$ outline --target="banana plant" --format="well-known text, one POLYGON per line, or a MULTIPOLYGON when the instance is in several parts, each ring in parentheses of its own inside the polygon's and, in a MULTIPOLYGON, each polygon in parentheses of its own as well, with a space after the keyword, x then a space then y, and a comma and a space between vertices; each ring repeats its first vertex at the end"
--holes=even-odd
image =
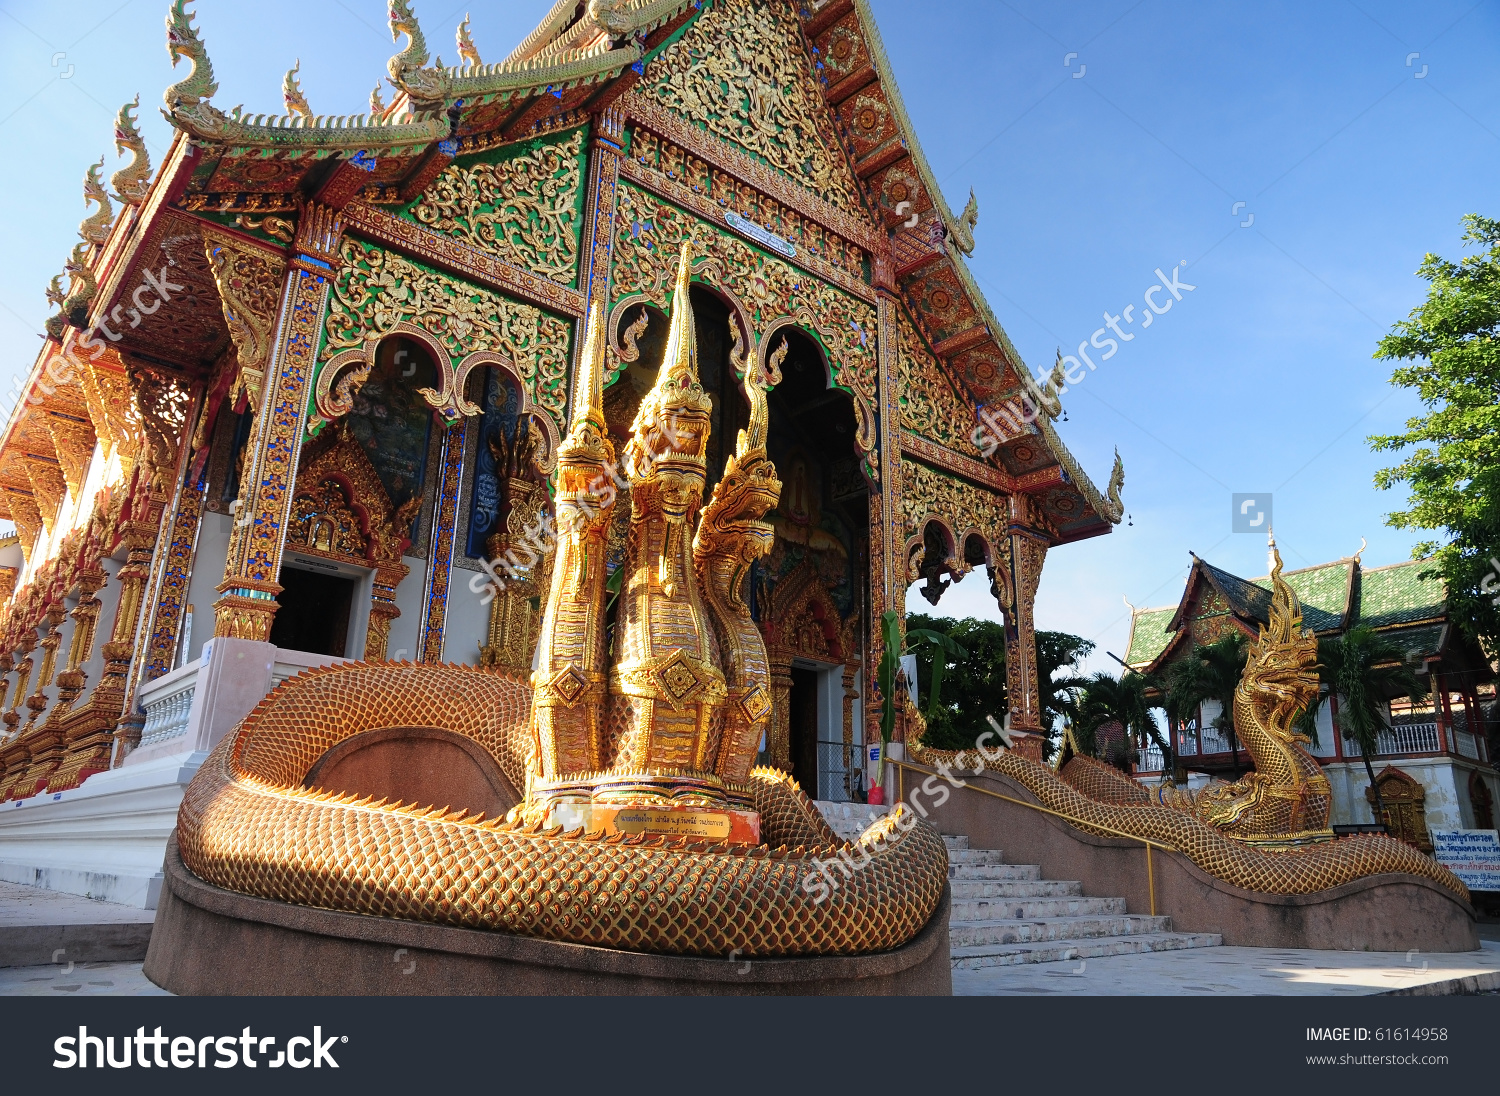
POLYGON ((895 724, 897 679, 901 654, 911 653, 914 644, 926 642, 940 648, 934 657, 927 708, 928 713, 935 712, 940 704, 941 689, 948 657, 960 658, 966 656, 966 650, 949 636, 933 629, 913 629, 907 632, 904 643, 901 636, 899 615, 893 610, 888 610, 881 619, 882 654, 877 670, 877 682, 882 698, 880 730, 881 744, 874 786, 883 788, 884 766, 895 724))

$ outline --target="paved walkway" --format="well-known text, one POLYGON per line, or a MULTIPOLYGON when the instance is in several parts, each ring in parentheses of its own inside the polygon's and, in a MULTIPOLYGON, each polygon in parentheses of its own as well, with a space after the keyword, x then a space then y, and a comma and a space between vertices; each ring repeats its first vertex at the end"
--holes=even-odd
POLYGON ((0 968, 0 996, 37 996, 60 997, 91 996, 162 996, 170 994, 153 984, 143 975, 141 962, 115 962, 111 963, 55 964, 44 966, 0 968))
POLYGON ((1388 953, 1269 949, 1225 946, 1193 950, 1125 955, 1083 960, 953 971, 954 995, 1188 996, 1211 995, 1336 996, 1374 995, 1396 991, 1442 993, 1500 991, 1500 943, 1485 940, 1480 951, 1463 953, 1388 953))
POLYGON ((0 927, 150 923, 154 921, 155 911, 89 899, 81 896, 31 886, 0 881, 0 927))

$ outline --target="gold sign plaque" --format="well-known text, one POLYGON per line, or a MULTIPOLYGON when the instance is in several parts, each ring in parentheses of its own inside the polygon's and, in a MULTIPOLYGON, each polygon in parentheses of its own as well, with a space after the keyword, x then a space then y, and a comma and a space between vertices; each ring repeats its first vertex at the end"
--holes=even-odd
POLYGON ((632 809, 619 811, 612 820, 613 828, 618 832, 629 834, 649 833, 685 837, 701 837, 721 840, 731 836, 731 818, 727 813, 632 809))

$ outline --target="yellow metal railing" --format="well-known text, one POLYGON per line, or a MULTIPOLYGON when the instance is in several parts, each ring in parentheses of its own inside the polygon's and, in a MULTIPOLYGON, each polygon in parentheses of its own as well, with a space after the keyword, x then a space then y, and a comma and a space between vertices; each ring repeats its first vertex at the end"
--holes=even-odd
MULTIPOLYGON (((1139 842, 1145 846, 1147 877, 1151 916, 1156 916, 1156 902, 1152 856, 1152 847, 1171 852, 1179 851, 1170 845, 1121 831, 1101 823, 1078 818, 1062 812, 963 782, 962 788, 1056 817, 1082 828, 1103 831, 1112 835, 1139 842)), ((904 802, 904 774, 907 769, 927 775, 942 776, 938 771, 887 757, 886 762, 896 767, 898 775, 898 802, 904 802)))

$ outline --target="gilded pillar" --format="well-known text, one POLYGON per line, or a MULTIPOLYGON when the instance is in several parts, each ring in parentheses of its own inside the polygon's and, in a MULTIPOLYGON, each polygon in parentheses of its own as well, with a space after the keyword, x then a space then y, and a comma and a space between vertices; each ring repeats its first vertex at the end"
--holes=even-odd
POLYGON ((1028 495, 1011 495, 1011 518, 999 561, 1000 573, 992 576, 994 588, 1007 623, 1007 687, 1012 728, 1045 734, 1041 713, 1033 613, 1035 597, 1049 542, 1048 538, 1030 525, 1030 505, 1028 495))
POLYGON ((342 221, 333 210, 314 202, 305 207, 299 219, 293 259, 288 263, 274 342, 252 433, 223 578, 217 589, 221 596, 215 604, 215 636, 267 641, 277 608, 278 578, 302 437, 307 397, 342 233, 342 221))
POLYGON ((615 215, 620 161, 622 156, 624 108, 617 102, 595 117, 587 196, 585 238, 589 243, 579 284, 587 296, 585 315, 597 300, 608 315, 611 258, 615 229, 615 215))
POLYGON ((791 654, 783 649, 772 649, 769 653, 769 661, 772 703, 772 712, 767 734, 767 761, 770 766, 788 772, 792 771, 790 752, 790 696, 792 683, 791 670, 791 654))
POLYGON ((158 579, 154 586, 153 613, 147 626, 147 645, 141 673, 141 680, 150 681, 172 671, 186 609, 186 600, 207 485, 201 481, 195 486, 181 486, 170 527, 170 538, 158 579))
POLYGON ((86 685, 86 673, 80 668, 90 659, 102 604, 96 593, 107 582, 107 576, 96 560, 92 568, 81 572, 78 577, 80 592, 78 603, 70 613, 75 623, 66 668, 57 675, 59 694, 53 713, 54 718, 61 718, 69 712, 86 685))
POLYGON ((25 697, 34 663, 31 654, 36 645, 36 637, 34 629, 23 626, 17 646, 22 656, 16 667, 17 676, 10 710, 6 712, 2 718, 12 736, 17 732, 20 721, 19 708, 25 697))
POLYGON ((42 658, 35 691, 24 703, 32 713, 22 734, 31 730, 46 709, 49 702, 43 690, 52 684, 58 650, 61 643, 61 626, 68 615, 60 597, 46 607, 45 616, 50 629, 39 644, 42 649, 42 658))
MULTIPOLYGON (((119 595, 110 637, 100 649, 105 662, 100 681, 95 690, 95 700, 99 705, 111 703, 118 715, 123 709, 135 646, 135 632, 150 572, 150 565, 157 527, 145 521, 126 521, 121 531, 128 556, 117 574, 119 595)), ((113 733, 122 746, 115 754, 117 766, 139 741, 140 725, 123 719, 113 733)))
MULTIPOLYGON (((903 556, 904 541, 901 487, 899 342, 896 323, 898 304, 894 291, 889 254, 873 256, 874 280, 877 290, 878 326, 877 346, 878 356, 877 396, 878 400, 879 492, 870 494, 870 605, 868 641, 866 645, 865 680, 874 684, 883 649, 881 618, 886 611, 895 610, 900 621, 900 632, 904 635, 906 572, 903 556)), ((871 743, 879 739, 871 729, 879 726, 880 700, 874 687, 867 689, 867 738, 871 743)))
POLYGON ((418 638, 418 661, 435 664, 442 662, 449 590, 451 579, 464 448, 468 419, 464 418, 447 426, 443 435, 440 456, 441 479, 433 516, 430 558, 424 582, 423 615, 418 638))

